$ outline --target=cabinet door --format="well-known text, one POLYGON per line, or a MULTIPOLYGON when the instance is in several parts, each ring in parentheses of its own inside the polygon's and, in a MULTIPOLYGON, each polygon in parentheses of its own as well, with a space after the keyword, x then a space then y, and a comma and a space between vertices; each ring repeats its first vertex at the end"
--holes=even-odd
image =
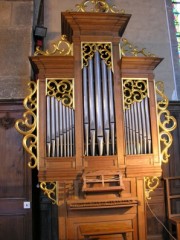
POLYGON ((23 148, 22 143, 22 135, 17 132, 14 126, 15 121, 20 118, 21 118, 24 111, 24 109, 22 105, 22 101, 18 100, 11 101, 1 101, 0 104, 0 239, 12 240, 24 240, 22 239, 30 240, 32 239, 31 208, 31 169, 28 168, 27 157, 23 148), (30 209, 28 204, 30 203, 30 209))

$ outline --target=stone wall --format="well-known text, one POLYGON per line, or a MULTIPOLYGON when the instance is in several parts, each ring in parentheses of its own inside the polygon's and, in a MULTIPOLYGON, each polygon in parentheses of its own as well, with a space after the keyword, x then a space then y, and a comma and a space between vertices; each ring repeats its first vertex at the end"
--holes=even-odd
POLYGON ((15 0, 13 1, 0 1, 0 65, 0 99, 11 99, 24 98, 27 94, 27 83, 30 79, 31 75, 30 65, 28 60, 28 56, 31 55, 32 36, 31 32, 32 32, 33 3, 32 0, 21 1, 15 0))
MULTIPOLYGON (((171 54, 177 54, 177 44, 172 36, 174 33, 174 29, 171 12, 171 8, 169 0, 116 0, 109 0, 108 2, 112 5, 116 5, 119 10, 124 9, 126 13, 133 14, 123 36, 140 48, 144 48, 160 57, 164 58, 163 62, 159 65, 155 71, 156 76, 156 80, 163 80, 165 83, 165 91, 170 99, 177 99, 176 92, 180 92, 180 83, 179 65, 177 57, 172 60, 171 54), (167 14, 172 18, 167 21, 167 14), (168 25, 171 30, 169 32, 168 25)), ((4 1, 0 0, 0 51, 1 55, 0 60, 0 99, 9 98, 20 98, 27 95, 27 83, 31 77, 31 70, 28 57, 32 52, 32 42, 33 0, 27 0, 21 1, 17 0, 11 1, 4 1)), ((45 41, 45 48, 48 48, 53 41, 58 39, 61 34, 61 12, 68 10, 75 9, 75 4, 83 2, 80 0, 68 0, 60 2, 57 0, 45 0, 45 21, 44 25, 49 29, 45 41)))
MULTIPOLYGON (((171 51, 170 36, 169 34, 166 8, 166 0, 123 0, 110 0, 106 2, 108 2, 112 5, 116 5, 119 10, 124 9, 126 13, 132 14, 130 21, 123 36, 140 48, 146 48, 149 52, 153 53, 158 56, 164 58, 163 62, 159 65, 155 71, 156 76, 156 80, 163 80, 165 83, 165 89, 166 93, 170 99, 177 99, 176 94, 176 81, 173 67, 173 63, 171 59, 171 51)), ((45 25, 48 29, 47 37, 45 40, 45 46, 48 47, 53 41, 53 39, 58 39, 61 33, 61 12, 71 9, 76 9, 75 4, 83 2, 80 0, 70 0, 62 1, 60 5, 59 0, 45 0, 45 25)))

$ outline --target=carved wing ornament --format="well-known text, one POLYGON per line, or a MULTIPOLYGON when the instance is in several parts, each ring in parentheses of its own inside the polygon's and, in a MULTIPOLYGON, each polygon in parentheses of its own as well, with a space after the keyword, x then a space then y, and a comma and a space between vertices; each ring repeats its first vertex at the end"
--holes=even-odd
POLYGON ((58 206, 58 202, 56 194, 57 188, 57 183, 55 182, 44 182, 46 181, 40 183, 40 187, 43 191, 46 196, 47 194, 47 197, 51 200, 53 204, 57 204, 58 206))
POLYGON ((169 159, 170 155, 168 152, 169 149, 172 144, 173 140, 173 138, 170 132, 174 130, 176 128, 177 124, 176 119, 172 116, 171 116, 169 111, 167 109, 169 102, 168 98, 167 97, 164 93, 164 84, 162 81, 158 81, 157 83, 156 81, 156 92, 157 94, 160 98, 157 103, 158 115, 159 131, 159 135, 161 146, 161 160, 163 163, 167 163, 169 159))
POLYGON ((150 194, 151 192, 155 192, 154 191, 158 186, 160 181, 158 177, 154 176, 150 177, 145 177, 144 182, 145 180, 145 189, 146 187, 145 191, 145 195, 146 199, 150 200, 151 199, 150 194))
POLYGON ((30 161, 28 164, 29 168, 33 168, 37 167, 38 163, 36 154, 37 148, 37 138, 36 134, 37 122, 36 112, 37 106, 37 99, 36 95, 37 91, 37 87, 35 82, 32 81, 28 84, 30 89, 30 94, 25 98, 23 104, 26 111, 23 115, 23 118, 16 121, 15 126, 18 132, 24 135, 23 142, 23 146, 25 149, 30 155, 30 161))

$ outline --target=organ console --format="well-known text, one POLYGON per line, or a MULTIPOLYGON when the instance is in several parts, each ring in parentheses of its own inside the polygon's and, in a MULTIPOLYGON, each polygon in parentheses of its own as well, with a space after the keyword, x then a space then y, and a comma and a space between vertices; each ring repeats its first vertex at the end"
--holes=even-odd
MULTIPOLYGON (((143 240, 147 239, 146 232, 146 220, 145 199, 149 197, 148 193, 152 191, 162 173, 161 167, 162 157, 160 145, 159 130, 160 118, 158 112, 162 105, 167 103, 167 99, 157 105, 155 84, 153 71, 163 59, 148 53, 145 49, 139 50, 122 37, 131 15, 118 10, 103 0, 96 1, 85 1, 77 5, 78 11, 69 11, 61 13, 62 21, 62 36, 58 44, 54 44, 54 49, 47 51, 37 48, 35 55, 29 58, 34 72, 38 77, 37 81, 30 82, 31 93, 24 101, 25 109, 24 120, 17 120, 16 127, 24 136, 23 145, 30 155, 29 167, 37 167, 40 186, 53 202, 59 206, 59 240, 92 239, 114 239, 143 240), (88 4, 94 5, 94 11, 86 12, 88 4)), ((165 124, 173 123, 170 130, 174 130, 175 122, 166 109, 165 112, 168 116, 165 124)), ((160 139, 166 143, 165 138, 160 139)))

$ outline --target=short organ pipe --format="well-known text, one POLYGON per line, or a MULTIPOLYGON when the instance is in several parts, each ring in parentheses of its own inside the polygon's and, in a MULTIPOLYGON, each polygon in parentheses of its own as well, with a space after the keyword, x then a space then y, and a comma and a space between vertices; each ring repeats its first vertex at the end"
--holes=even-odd
POLYGON ((126 153, 130 155, 132 154, 136 155, 137 154, 145 154, 152 153, 152 139, 151 135, 150 120, 149 107, 148 96, 140 101, 135 102, 130 105, 129 104, 129 108, 125 109, 124 116, 125 125, 126 145, 126 153))
POLYGON ((47 153, 47 157, 69 157, 74 155, 75 140, 74 135, 74 110, 69 107, 65 106, 64 105, 64 104, 53 96, 47 96, 47 101, 46 99, 47 107, 46 111, 47 113, 47 118, 46 137, 47 153))

